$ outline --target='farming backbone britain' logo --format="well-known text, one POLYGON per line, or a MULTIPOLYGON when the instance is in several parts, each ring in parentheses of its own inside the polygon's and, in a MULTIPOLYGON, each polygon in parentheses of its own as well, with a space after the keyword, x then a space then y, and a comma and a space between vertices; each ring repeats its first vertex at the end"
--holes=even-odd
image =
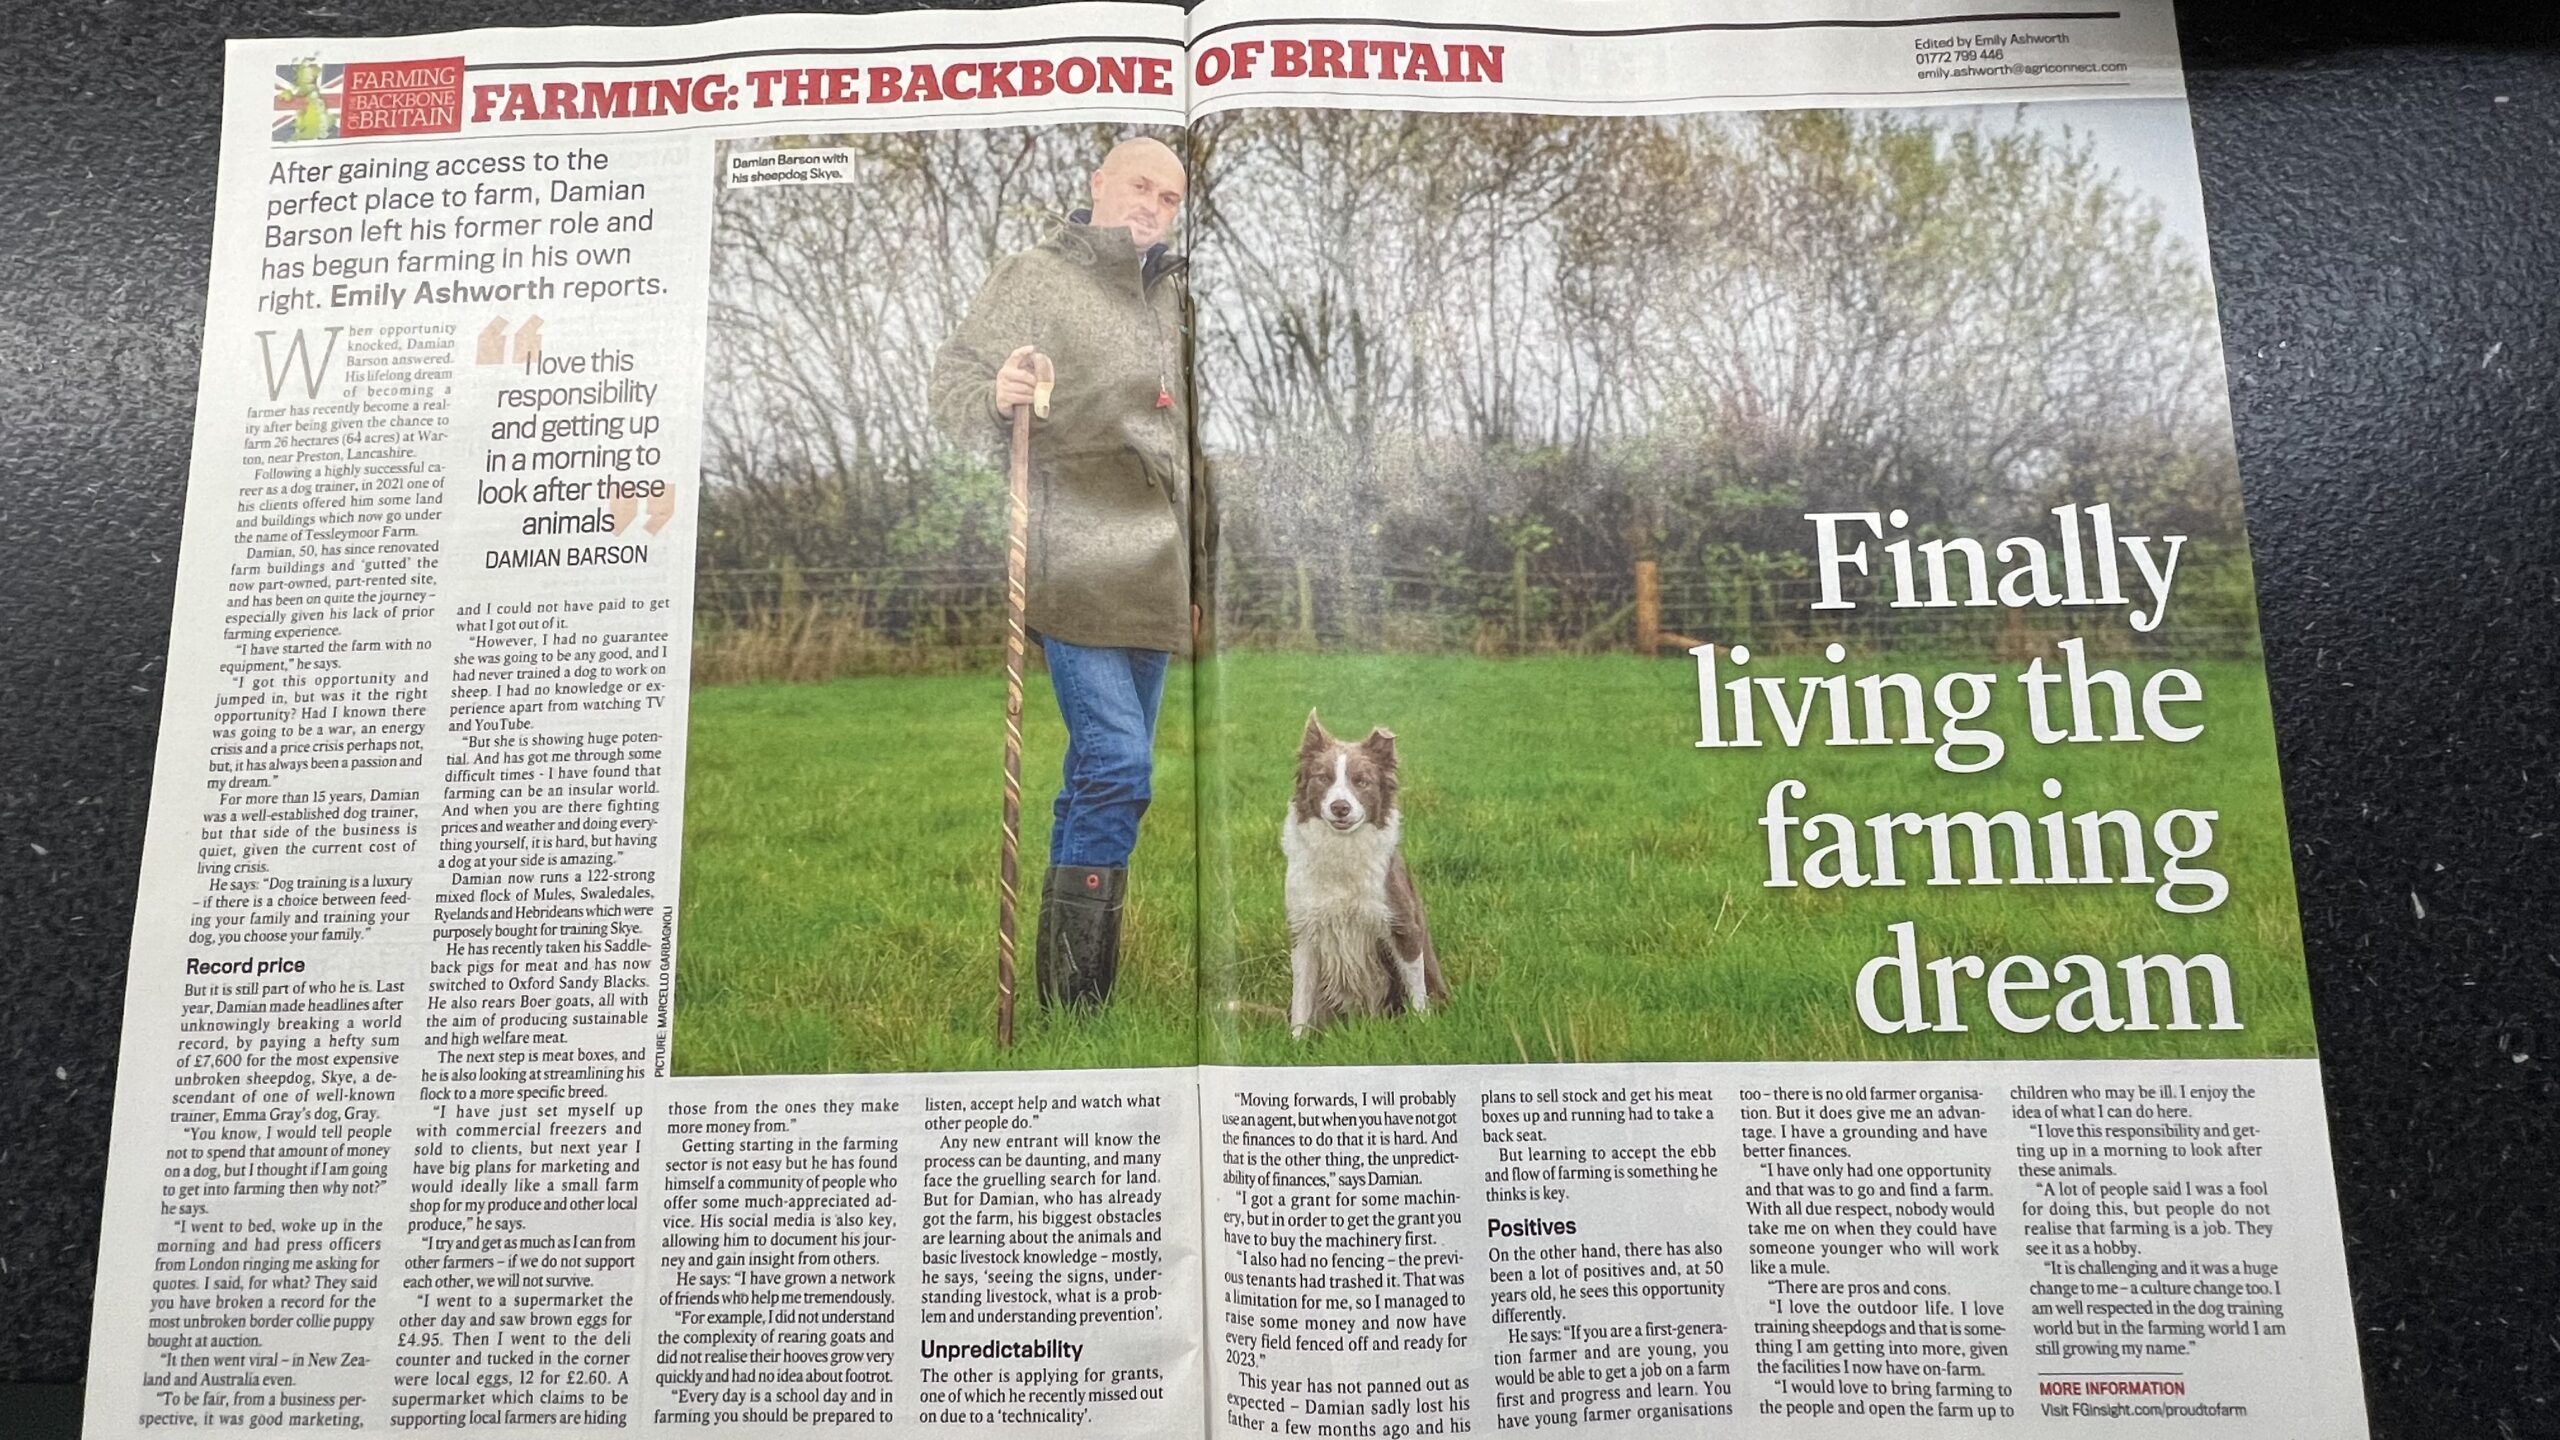
POLYGON ((461 57, 411 61, 329 64, 311 58, 277 67, 272 140, 287 142, 459 132, 461 120, 465 60, 461 57))

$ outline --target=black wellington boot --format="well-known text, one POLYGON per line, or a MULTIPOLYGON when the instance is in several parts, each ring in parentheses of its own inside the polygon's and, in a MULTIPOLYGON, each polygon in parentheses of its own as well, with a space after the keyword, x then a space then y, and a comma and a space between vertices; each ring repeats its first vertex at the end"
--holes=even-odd
POLYGON ((1116 979, 1127 871, 1124 867, 1101 868, 1058 864, 1047 869, 1035 943, 1035 970, 1037 990, 1042 1006, 1095 1007, 1107 1002, 1116 979))

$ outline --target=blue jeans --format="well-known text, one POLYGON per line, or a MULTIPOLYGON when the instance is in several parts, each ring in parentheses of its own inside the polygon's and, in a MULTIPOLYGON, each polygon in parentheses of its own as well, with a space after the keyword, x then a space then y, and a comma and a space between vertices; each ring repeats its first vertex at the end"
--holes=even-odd
POLYGON ((1169 653, 1145 649, 1080 646, 1043 635, 1042 643, 1068 737, 1061 787, 1055 804, 1048 863, 1104 868, 1126 866, 1137 841, 1140 819, 1150 802, 1154 741, 1169 653))

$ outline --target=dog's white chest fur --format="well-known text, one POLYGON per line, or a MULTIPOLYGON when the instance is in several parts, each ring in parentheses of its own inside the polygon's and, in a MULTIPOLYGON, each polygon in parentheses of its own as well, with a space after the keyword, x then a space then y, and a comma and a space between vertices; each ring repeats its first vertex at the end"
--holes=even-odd
POLYGON ((1286 864, 1286 906, 1294 950, 1307 958, 1319 1023, 1332 1015, 1380 1013, 1387 1009, 1395 978, 1380 949, 1389 942, 1391 916, 1387 879, 1399 844, 1400 816, 1391 812, 1384 825, 1360 824, 1345 832, 1318 818, 1286 818, 1281 837, 1286 864))

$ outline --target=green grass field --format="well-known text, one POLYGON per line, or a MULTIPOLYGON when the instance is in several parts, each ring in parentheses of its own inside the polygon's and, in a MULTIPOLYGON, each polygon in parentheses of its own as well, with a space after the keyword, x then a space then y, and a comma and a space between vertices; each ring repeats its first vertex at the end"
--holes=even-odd
POLYGON ((1031 676, 1025 702, 1024 821, 1017 1047, 1009 1053, 994 1046, 1003 691, 1002 674, 867 677, 822 683, 717 686, 691 696, 673 1063, 677 1073, 800 1073, 1163 1065, 1195 1063, 1195 866, 1190 669, 1176 665, 1167 677, 1153 799, 1131 867, 1122 969, 1112 1005, 1095 1015, 1048 1024, 1032 989, 1032 932, 1065 733, 1044 673, 1031 676))
MULTIPOLYGON (((1127 954, 1115 1003, 1092 1019, 1046 1018, 1030 997, 1026 919, 1021 1042, 1009 1055, 993 1047, 993 932, 1001 678, 987 674, 708 688, 693 695, 674 1060, 679 1073, 765 1073, 1244 1062, 1333 1064, 1638 1060, 2304 1055, 2314 1046, 2264 683, 2255 664, 2199 665, 2208 733, 2196 742, 2030 746, 2014 730, 2006 762, 1982 777, 1946 776, 1918 749, 1697 750, 1695 675, 1688 662, 1616 656, 1517 659, 1240 652, 1200 676, 1210 773, 1195 776, 1184 671, 1169 682, 1153 810, 1133 870, 1127 954), (1400 734, 1407 849, 1455 995, 1429 1017, 1347 1023, 1301 1044, 1264 1011, 1287 1005, 1288 963, 1278 836, 1299 732, 1310 705, 1343 735, 1383 723, 1400 734), (1803 779, 1812 793, 1796 807, 1864 816, 1889 809, 2218 809, 2209 864, 2231 879, 2231 899, 2203 917, 2169 915, 2139 885, 1768 890, 1761 800, 1780 777, 1803 779), (1875 1036, 1857 1021, 1850 983, 1901 919, 1917 921, 1920 954, 2062 955, 2217 952, 2230 963, 2243 1031, 2009 1035, 1973 999, 1966 1034, 1875 1036), (2036 788, 2050 774, 2067 786, 2058 807, 2036 788)), ((1038 875, 1062 734, 1047 689, 1035 677, 1026 779, 1025 878, 1038 875)))

